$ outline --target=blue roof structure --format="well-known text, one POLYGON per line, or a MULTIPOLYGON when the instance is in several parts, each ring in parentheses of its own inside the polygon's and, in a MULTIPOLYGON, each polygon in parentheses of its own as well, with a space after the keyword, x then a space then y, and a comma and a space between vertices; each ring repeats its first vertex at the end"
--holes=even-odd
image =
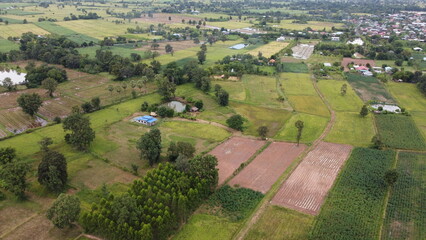
POLYGON ((244 44, 237 44, 228 48, 233 49, 239 50, 244 48, 247 46, 244 44))
POLYGON ((153 123, 153 122, 157 121, 157 119, 151 116, 145 115, 146 116, 142 116, 135 118, 135 120, 144 121, 149 123, 153 123))

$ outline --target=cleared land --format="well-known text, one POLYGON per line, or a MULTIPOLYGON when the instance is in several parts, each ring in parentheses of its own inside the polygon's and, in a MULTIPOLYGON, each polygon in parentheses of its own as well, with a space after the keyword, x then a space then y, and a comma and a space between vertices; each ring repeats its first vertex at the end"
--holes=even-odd
POLYGON ((330 104, 333 110, 338 111, 359 112, 362 106, 363 106, 363 102, 361 100, 356 94, 350 85, 346 81, 332 80, 322 80, 318 82, 318 86, 320 90, 330 104), (341 93, 341 88, 343 84, 347 84, 347 91, 343 97, 341 93))
POLYGON ((283 64, 282 62, 283 70, 281 71, 285 72, 302 73, 308 73, 309 70, 306 64, 302 63, 292 62, 284 62, 283 64))
POLYGON ((277 206, 269 205, 266 210, 260 218, 250 230, 244 240, 282 240, 285 236, 285 240, 297 240, 308 239, 310 229, 313 225, 314 217, 309 215, 304 214, 288 209, 282 208, 277 206))
POLYGON ((322 101, 320 97, 316 96, 288 96, 289 101, 296 111, 304 113, 316 115, 326 117, 328 117, 330 114, 327 108, 323 102, 322 101))
POLYGON ((305 24, 301 23, 294 23, 292 22, 296 20, 289 19, 287 20, 281 20, 280 24, 278 25, 273 25, 275 26, 291 30, 303 30, 309 27, 313 29, 314 30, 320 31, 324 29, 329 30, 334 26, 335 27, 342 27, 345 25, 341 23, 324 22, 316 21, 309 21, 305 24))
POLYGON ((44 30, 45 29, 40 28, 33 24, 28 23, 30 24, 18 24, 4 25, 0 25, 0 35, 1 37, 6 39, 9 37, 21 37, 22 34, 27 32, 31 32, 35 34, 41 35, 45 35, 50 33, 44 30))
POLYGON ((247 53, 257 57, 260 51, 261 54, 262 53, 263 56, 268 58, 275 54, 279 52, 283 49, 289 45, 289 43, 287 42, 278 42, 274 41, 276 42, 271 42, 258 48, 252 50, 247 53))
POLYGON ((309 74, 297 73, 281 73, 280 76, 280 81, 282 85, 282 88, 286 95, 306 95, 317 96, 317 94, 313 86, 311 78, 309 74))
POLYGON ((399 174, 399 177, 396 183, 392 188, 386 212, 386 217, 381 235, 383 240, 426 239, 426 212, 423 206, 426 201, 426 178, 424 173, 426 161, 426 154, 422 154, 406 152, 399 152, 398 157, 397 170, 399 174))
POLYGON ((315 149, 308 153, 308 154, 281 187, 280 189, 271 201, 272 204, 286 207, 312 215, 317 215, 329 190, 332 186, 343 164, 350 154, 352 147, 347 145, 336 144, 321 142, 315 149))
POLYGON ((220 145, 209 153, 216 156, 218 160, 219 178, 218 184, 220 185, 224 183, 242 163, 246 162, 256 151, 266 143, 263 141, 256 140, 245 138, 237 137, 233 137, 220 145))
POLYGON ((345 70, 345 71, 349 71, 348 64, 354 64, 362 66, 367 66, 365 65, 370 64, 372 68, 376 66, 376 62, 373 60, 361 59, 347 58, 343 58, 341 64, 341 66, 343 66, 345 70))
POLYGON ((313 53, 314 49, 314 45, 308 44, 300 44, 292 48, 292 52, 293 52, 292 56, 297 59, 301 59, 306 60, 310 58, 310 57, 313 53))
POLYGON ((249 188, 264 193, 268 192, 271 187, 292 162, 295 159, 303 152, 306 147, 304 144, 298 146, 292 143, 279 142, 275 142, 271 144, 261 153, 246 167, 235 177, 229 182, 229 185, 234 186, 236 185, 240 187, 249 188))
POLYGON ((95 38, 87 36, 82 34, 66 28, 55 23, 47 21, 42 21, 44 22, 39 22, 35 23, 35 25, 53 34, 64 36, 68 38, 70 40, 75 42, 79 44, 81 44, 84 42, 88 43, 92 41, 96 44, 99 40, 95 38))
POLYGON ((376 116, 376 120, 377 126, 379 133, 380 138, 385 145, 389 147, 395 148, 406 149, 413 149, 422 150, 426 149, 426 145, 425 140, 420 132, 419 132, 417 127, 409 116, 406 116, 394 114, 381 114, 376 116))
POLYGON ((355 146, 370 146, 372 137, 375 135, 374 120, 372 115, 369 115, 363 118, 358 113, 344 112, 336 112, 336 120, 330 132, 325 139, 325 141, 330 142, 345 144, 349 144, 355 146))
POLYGON ((376 101, 388 103, 396 103, 392 97, 381 82, 377 79, 373 77, 369 77, 358 74, 348 74, 348 81, 354 89, 357 94, 365 103, 371 100, 376 101))
POLYGON ((352 153, 329 195, 324 205, 320 214, 316 220, 310 239, 321 240, 340 239, 363 240, 374 240, 378 239, 378 234, 382 220, 383 206, 387 190, 386 184, 383 177, 385 173, 393 164, 396 154, 392 151, 382 151, 364 148, 355 148, 352 153))

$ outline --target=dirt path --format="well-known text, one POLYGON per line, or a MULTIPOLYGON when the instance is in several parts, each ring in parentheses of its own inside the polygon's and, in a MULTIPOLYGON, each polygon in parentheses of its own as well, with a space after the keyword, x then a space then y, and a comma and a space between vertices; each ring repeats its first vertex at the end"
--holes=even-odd
MULTIPOLYGON (((252 215, 250 219, 249 219, 235 236, 233 239, 238 240, 243 240, 249 231, 252 227, 258 220, 263 214, 272 199, 278 191, 280 187, 291 174, 291 171, 286 177, 282 178, 282 177, 278 180, 280 184, 274 184, 274 188, 271 188, 270 192, 266 194, 259 207, 255 211, 252 215)), ((326 105, 331 115, 330 120, 322 133, 319 138, 314 141, 312 145, 305 150, 299 157, 299 163, 292 169, 292 173, 296 169, 298 164, 300 164, 301 160, 311 151, 316 148, 319 143, 327 136, 333 126, 335 122, 335 113, 331 107, 329 103, 320 91, 317 85, 316 79, 312 75, 312 82, 315 89, 317 93, 326 105)))

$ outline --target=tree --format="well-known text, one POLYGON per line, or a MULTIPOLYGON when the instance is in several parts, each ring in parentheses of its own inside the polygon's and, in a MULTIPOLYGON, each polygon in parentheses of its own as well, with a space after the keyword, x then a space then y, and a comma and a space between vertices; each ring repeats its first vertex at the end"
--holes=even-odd
POLYGON ((210 187, 210 191, 214 191, 218 183, 218 169, 216 168, 218 163, 216 157, 211 155, 206 155, 204 156, 197 156, 190 160, 189 163, 189 173, 193 176, 200 177, 198 178, 203 179, 207 181, 210 187))
POLYGON ((302 134, 302 133, 304 126, 304 122, 300 120, 298 120, 297 122, 296 120, 295 126, 297 129, 298 130, 297 135, 297 145, 299 146, 300 141, 302 134))
POLYGON ((101 101, 99 97, 95 97, 91 99, 91 104, 94 110, 99 110, 101 107, 101 101))
POLYGON ((48 78, 42 81, 42 87, 47 90, 48 90, 49 96, 53 98, 53 93, 56 89, 58 84, 56 80, 52 78, 48 78))
POLYGON ((344 96, 346 95, 347 91, 347 84, 343 84, 341 88, 341 95, 344 96))
POLYGON ((81 210, 80 205, 80 201, 77 196, 74 195, 60 194, 53 204, 47 211, 46 215, 49 220, 51 220, 54 225, 59 228, 65 228, 66 226, 70 226, 73 222, 77 220, 81 210))
POLYGON ((206 44, 202 44, 200 47, 201 51, 207 52, 207 45, 206 44))
POLYGON ((43 102, 40 96, 36 93, 29 94, 25 93, 18 97, 17 101, 19 105, 25 113, 26 113, 33 117, 38 110, 42 105, 43 102))
POLYGON ((194 146, 192 144, 185 142, 177 142, 177 145, 175 142, 171 142, 168 149, 168 157, 169 161, 174 162, 180 156, 182 156, 188 159, 192 158, 194 156, 195 150, 194 146))
POLYGON ((81 105, 81 109, 82 109, 84 113, 89 113, 93 111, 93 108, 91 103, 87 102, 86 102, 82 104, 81 105))
POLYGON ((7 147, 5 148, 0 148, 0 163, 1 165, 6 164, 12 162, 12 161, 16 156, 16 149, 15 149, 11 147, 7 147))
POLYGON ((237 114, 232 116, 226 120, 227 125, 231 128, 241 131, 243 130, 243 125, 245 120, 241 115, 237 114))
POLYGON ((371 140, 373 144, 373 148, 380 150, 382 150, 384 147, 384 145, 382 141, 381 141, 379 136, 377 135, 376 135, 371 139, 373 140, 371 140))
POLYGON ((89 118, 84 116, 79 113, 74 113, 66 118, 63 122, 63 127, 64 131, 70 131, 72 132, 65 135, 65 140, 67 143, 72 145, 81 151, 86 150, 95 137, 95 133, 91 127, 90 128, 90 123, 89 118))
POLYGON ((63 190, 66 185, 67 179, 67 163, 64 155, 56 151, 48 150, 50 151, 45 152, 43 156, 42 160, 38 167, 38 182, 42 185, 47 186, 45 187, 51 191, 56 192, 63 190))
POLYGON ((173 49, 173 47, 169 44, 168 43, 165 47, 166 54, 167 53, 172 53, 173 49))
POLYGON ((260 126, 257 130, 260 137, 261 135, 262 139, 265 139, 269 130, 268 127, 264 126, 260 126))
POLYGON ((156 128, 155 128, 146 133, 141 136, 141 137, 137 142, 136 146, 139 151, 140 149, 140 157, 149 161, 150 166, 152 166, 157 162, 159 161, 161 150, 161 131, 156 128))
POLYGON ((26 174, 29 172, 30 168, 26 163, 12 161, 5 164, 0 168, 0 178, 3 182, 4 188, 12 193, 20 199, 25 199, 25 191, 28 186, 26 179, 26 174))
POLYGON ((114 90, 114 86, 112 85, 108 85, 108 88, 107 86, 108 91, 112 94, 112 93, 114 90))
POLYGON ((360 112, 360 116, 362 117, 366 117, 367 116, 369 112, 367 106, 365 105, 364 104, 360 112))
POLYGON ((6 77, 2 82, 2 86, 8 90, 6 91, 10 91, 8 92, 16 90, 16 86, 11 79, 12 78, 6 77))
POLYGON ((202 109, 204 105, 202 100, 197 100, 194 104, 194 106, 198 108, 198 109, 202 109))
POLYGON ((403 60, 402 59, 398 59, 395 61, 395 65, 398 66, 402 66, 403 64, 403 60))
POLYGON ((399 174, 396 169, 390 169, 392 170, 387 170, 385 173, 384 178, 385 182, 389 185, 387 186, 393 186, 396 182, 398 180, 399 174))
POLYGON ((141 80, 140 79, 141 82, 145 88, 145 93, 147 93, 147 84, 149 81, 148 77, 147 76, 143 76, 141 80))
POLYGON ((201 65, 206 61, 206 52, 202 50, 198 52, 197 53, 198 60, 201 65))
POLYGON ((229 102, 229 96, 228 91, 227 93, 224 89, 220 89, 218 93, 218 101, 219 105, 223 106, 227 106, 229 102))
POLYGON ((176 85, 168 80, 168 79, 159 75, 157 75, 156 78, 156 80, 158 88, 158 93, 162 96, 164 100, 168 101, 172 99, 171 98, 175 96, 176 85))
POLYGON ((146 111, 147 111, 149 106, 148 102, 144 101, 146 102, 142 103, 141 107, 141 111, 145 112, 146 111))
POLYGON ((144 84, 142 80, 142 79, 138 80, 137 80, 136 84, 140 91, 141 91, 144 85, 144 84))
POLYGON ((40 141, 38 143, 40 146, 40 150, 44 153, 48 152, 49 150, 49 145, 53 144, 53 142, 52 138, 48 137, 45 137, 40 141))

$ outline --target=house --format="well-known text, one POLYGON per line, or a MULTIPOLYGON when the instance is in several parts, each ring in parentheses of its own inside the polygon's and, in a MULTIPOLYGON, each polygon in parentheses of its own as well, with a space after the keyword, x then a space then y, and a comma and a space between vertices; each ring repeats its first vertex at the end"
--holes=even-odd
POLYGON ((385 72, 387 73, 391 72, 393 68, 391 67, 385 67, 385 72))
POLYGON ((287 39, 283 36, 280 37, 275 40, 278 42, 284 41, 287 39))
POLYGON ((362 46, 364 43, 364 41, 360 38, 356 38, 356 39, 352 41, 348 41, 347 44, 358 45, 362 46))
POLYGON ((373 73, 369 71, 364 71, 363 74, 365 76, 373 76, 373 73))
POLYGON ((151 116, 145 115, 146 116, 142 116, 134 118, 133 121, 139 123, 149 126, 152 126, 156 124, 158 120, 155 118, 151 116))
POLYGON ((363 66, 356 67, 356 70, 362 72, 368 71, 370 69, 368 67, 364 66, 363 66))
POLYGON ((331 37, 331 41, 340 41, 340 37, 331 37))

